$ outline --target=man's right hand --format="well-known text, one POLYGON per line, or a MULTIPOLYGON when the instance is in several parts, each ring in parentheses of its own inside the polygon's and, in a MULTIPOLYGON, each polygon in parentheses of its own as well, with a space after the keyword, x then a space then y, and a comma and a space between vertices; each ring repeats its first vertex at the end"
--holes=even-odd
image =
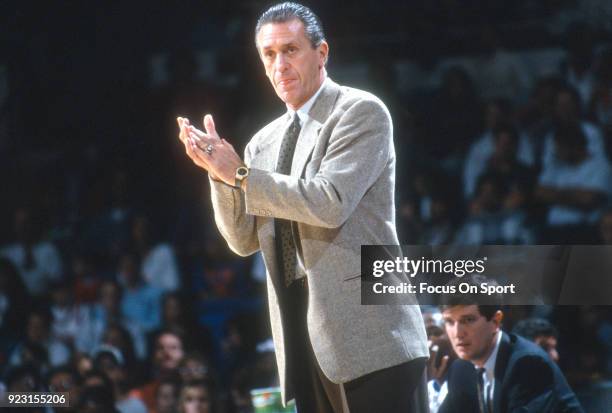
POLYGON ((213 180, 219 180, 217 176, 211 171, 209 165, 207 164, 204 156, 194 156, 194 151, 201 151, 195 140, 198 139, 197 134, 193 133, 191 125, 188 118, 177 117, 177 121, 179 128, 179 139, 185 146, 186 153, 193 162, 199 167, 207 171, 213 180))

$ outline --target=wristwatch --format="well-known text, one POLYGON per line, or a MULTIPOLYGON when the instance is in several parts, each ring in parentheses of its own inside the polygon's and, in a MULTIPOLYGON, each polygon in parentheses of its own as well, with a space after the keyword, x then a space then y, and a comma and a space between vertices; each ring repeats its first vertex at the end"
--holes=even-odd
POLYGON ((249 169, 245 166, 241 166, 236 169, 235 176, 235 182, 234 186, 237 188, 241 188, 241 183, 242 185, 243 180, 247 178, 249 174, 249 169))

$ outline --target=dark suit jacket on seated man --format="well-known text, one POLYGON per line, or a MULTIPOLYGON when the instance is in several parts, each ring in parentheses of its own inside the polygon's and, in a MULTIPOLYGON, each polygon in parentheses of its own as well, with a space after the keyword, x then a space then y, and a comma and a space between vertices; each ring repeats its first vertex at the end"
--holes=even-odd
POLYGON ((362 306, 360 300, 360 247, 369 244, 397 244, 394 203, 395 161, 391 118, 385 105, 370 93, 336 84, 327 75, 325 67, 329 49, 318 18, 306 7, 293 3, 283 3, 263 12, 256 27, 256 44, 267 75, 280 99, 286 104, 288 111, 256 133, 247 146, 243 162, 226 140, 219 138, 210 114, 204 118, 205 133, 197 129, 185 118, 179 118, 180 136, 189 157, 209 174, 216 224, 232 250, 244 256, 261 251, 266 265, 269 309, 284 402, 295 397, 299 412, 411 412, 413 390, 421 380, 428 351, 424 326, 418 306, 362 306))
MULTIPOLYGON (((439 409, 439 413, 465 413, 476 412, 489 413, 524 412, 542 413, 563 412, 583 412, 582 408, 557 365, 539 346, 519 336, 502 332, 500 327, 503 316, 500 304, 478 305, 467 293, 456 297, 448 297, 450 304, 443 306, 442 313, 447 334, 459 359, 453 362, 448 373, 448 394, 439 409)), ((481 277, 473 276, 468 282, 478 284, 481 277)))

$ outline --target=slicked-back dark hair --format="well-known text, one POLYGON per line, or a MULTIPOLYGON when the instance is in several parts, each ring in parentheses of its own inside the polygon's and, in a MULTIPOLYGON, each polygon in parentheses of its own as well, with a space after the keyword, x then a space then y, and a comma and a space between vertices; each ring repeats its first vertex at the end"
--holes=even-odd
POLYGON ((296 19, 300 20, 303 24, 306 37, 308 38, 313 48, 318 47, 325 39, 323 28, 320 20, 316 14, 309 8, 300 4, 292 2, 285 2, 274 5, 261 14, 257 22, 255 30, 255 41, 257 46, 257 36, 263 26, 270 23, 284 23, 296 19))

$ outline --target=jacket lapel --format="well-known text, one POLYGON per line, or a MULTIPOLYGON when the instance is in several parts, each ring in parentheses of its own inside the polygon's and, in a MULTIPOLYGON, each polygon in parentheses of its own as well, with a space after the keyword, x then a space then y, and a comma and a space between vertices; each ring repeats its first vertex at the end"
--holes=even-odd
POLYGON ((321 128, 327 120, 333 109, 340 92, 340 87, 328 77, 323 89, 315 101, 308 114, 309 118, 303 126, 299 138, 297 142, 291 169, 291 175, 297 177, 301 177, 310 156, 318 139, 321 128))
POLYGON ((493 412, 501 412, 501 398, 503 381, 507 368, 511 352, 511 343, 510 338, 505 332, 499 331, 502 335, 495 365, 495 371, 494 373, 495 381, 493 399, 493 412))

